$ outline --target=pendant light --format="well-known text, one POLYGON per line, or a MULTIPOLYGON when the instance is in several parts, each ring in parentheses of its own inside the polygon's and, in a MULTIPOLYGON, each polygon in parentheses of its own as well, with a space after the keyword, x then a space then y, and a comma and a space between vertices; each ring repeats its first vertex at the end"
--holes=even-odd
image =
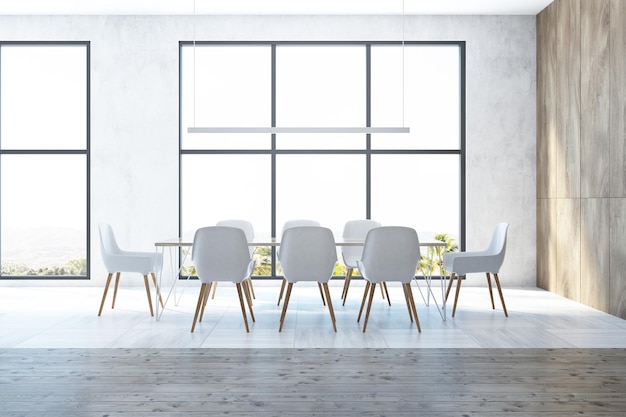
POLYGON ((229 133, 254 133, 281 134, 306 133, 329 134, 355 133, 360 134, 403 133, 410 133, 410 128, 404 126, 404 49, 405 44, 404 33, 405 13, 404 4, 404 0, 402 2, 402 127, 299 127, 278 127, 274 126, 262 127, 197 127, 195 122, 196 104, 195 90, 196 64, 196 57, 195 53, 196 45, 196 0, 194 0, 193 5, 193 79, 193 107, 194 111, 193 116, 193 126, 187 129, 187 133, 218 133, 222 134, 229 133))

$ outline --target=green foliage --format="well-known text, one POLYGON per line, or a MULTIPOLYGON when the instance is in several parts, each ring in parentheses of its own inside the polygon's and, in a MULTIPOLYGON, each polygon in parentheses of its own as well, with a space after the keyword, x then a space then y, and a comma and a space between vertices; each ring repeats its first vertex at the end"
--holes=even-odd
POLYGON ((253 255, 253 259, 254 259, 256 263, 255 268, 253 275, 262 276, 271 276, 271 248, 267 246, 263 247, 257 247, 253 255))
POLYGON ((1 268, 3 276, 87 276, 86 258, 69 259, 63 266, 54 266, 38 268, 31 268, 24 264, 19 264, 11 262, 3 262, 1 268))
POLYGON ((444 253, 454 252, 454 251, 458 250, 458 246, 455 242, 455 239, 445 234, 436 234, 434 239, 446 243, 445 247, 441 246, 430 246, 427 251, 429 255, 421 256, 417 269, 423 276, 432 275, 447 275, 443 267, 443 257, 444 253))

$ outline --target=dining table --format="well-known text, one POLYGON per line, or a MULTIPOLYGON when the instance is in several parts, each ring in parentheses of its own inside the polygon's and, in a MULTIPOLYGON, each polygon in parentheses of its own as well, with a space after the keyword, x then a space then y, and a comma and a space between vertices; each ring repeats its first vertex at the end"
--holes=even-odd
MULTIPOLYGON (((165 251, 169 251, 169 271, 172 277, 171 284, 160 312, 158 302, 156 302, 155 320, 159 321, 170 298, 173 297, 176 305, 180 299, 181 294, 177 301, 176 285, 182 278, 183 267, 193 247, 193 238, 177 237, 156 241, 154 245, 157 252, 165 260, 165 251), (175 262, 178 258, 176 252, 181 253, 180 262, 175 262)), ((422 278, 426 284, 425 293, 419 285, 419 275, 415 276, 414 282, 419 291, 426 306, 430 306, 431 297, 444 322, 446 319, 446 281, 450 278, 443 273, 440 277, 441 300, 437 301, 432 288, 432 269, 426 274, 422 278)), ((255 247, 280 247, 280 238, 268 236, 268 237, 260 236, 248 241, 248 246, 255 247)), ((336 247, 349 246, 364 246, 365 239, 353 239, 335 238, 336 247)), ((420 248, 446 247, 446 243, 435 239, 421 240, 418 236, 420 248)), ((163 265, 158 272, 158 283, 156 293, 156 301, 162 298, 163 265)), ((429 257, 433 256, 433 251, 428 251, 429 257)), ((190 275, 185 277, 186 281, 190 279, 190 275)))

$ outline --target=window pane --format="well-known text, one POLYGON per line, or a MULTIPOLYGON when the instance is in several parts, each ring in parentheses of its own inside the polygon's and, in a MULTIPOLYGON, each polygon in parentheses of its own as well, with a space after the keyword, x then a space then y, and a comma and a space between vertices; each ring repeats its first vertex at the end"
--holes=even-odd
MULTIPOLYGON (((276 53, 276 125, 281 127, 366 127, 365 46, 360 46, 278 45, 276 53)), ((365 147, 365 135, 361 134, 282 134, 277 136, 277 148, 282 149, 352 149, 365 147)))
POLYGON ((420 233, 445 233, 459 240, 460 204, 459 155, 372 155, 372 217, 385 225, 399 225, 413 227, 420 233))
POLYGON ((353 219, 365 218, 366 212, 365 156, 361 155, 277 155, 277 178, 277 228, 279 233, 286 220, 303 218, 316 220, 336 233, 340 237, 345 221, 353 219))
MULTIPOLYGON (((271 166, 271 157, 264 155, 244 155, 183 155, 182 162, 181 188, 182 192, 182 228, 184 237, 191 239, 198 228, 215 225, 218 221, 230 219, 242 219, 252 222, 256 236, 271 236, 271 166)), ((271 275, 271 252, 269 248, 256 248, 254 256, 256 263, 254 275, 271 275)), ((192 265, 188 256, 185 271, 192 265)))
POLYGON ((87 137, 87 80, 87 50, 85 46, 67 46, 3 45, 1 49, 0 86, 1 131, 2 149, 86 149, 87 137))
POLYGON ((411 129, 411 134, 382 134, 372 135, 372 149, 458 149, 460 145, 460 57, 459 47, 455 45, 427 45, 391 46, 380 46, 373 45, 371 50, 372 72, 372 126, 405 126, 411 129), (404 51, 404 75, 403 72, 403 49, 404 51))
POLYGON ((247 155, 184 155, 182 159, 182 173, 181 177, 183 232, 183 236, 192 238, 195 231, 201 227, 215 225, 218 221, 228 219, 242 219, 252 221, 256 235, 270 235, 271 191, 271 158, 266 155, 247 155))
POLYGON ((193 126, 204 127, 271 127, 271 48, 266 45, 253 46, 191 45, 182 47, 182 149, 266 149, 270 147, 271 134, 189 134, 186 129, 193 126))
POLYGON ((1 218, 2 226, 1 243, 2 275, 86 275, 86 200, 86 155, 3 155, 1 159, 1 218))
MULTIPOLYGON (((239 134, 183 135, 183 149, 199 149, 204 155, 182 155, 183 232, 188 235, 196 228, 226 218, 248 218, 254 222, 257 235, 269 233, 274 218, 276 234, 280 234, 284 222, 289 219, 306 218, 317 220, 340 236, 346 220, 366 218, 367 213, 384 224, 398 224, 410 226, 421 232, 446 233, 458 239, 460 231, 460 174, 461 154, 407 154, 405 150, 460 150, 461 119, 460 114, 460 45, 371 44, 370 67, 367 58, 368 43, 281 43, 261 45, 202 45, 204 58, 196 57, 196 77, 190 69, 190 48, 183 46, 182 119, 191 118, 198 102, 202 102, 202 115, 206 120, 195 125, 234 127, 271 126, 272 116, 276 127, 366 127, 368 113, 373 127, 411 127, 411 134, 372 135, 369 146, 366 134, 276 134, 274 148, 269 135, 239 134), (235 195, 247 194, 254 203, 254 213, 249 214, 249 207, 235 195), (221 197, 196 196, 192 193, 195 186, 221 197), (236 100, 229 102, 233 90, 240 96, 250 95, 244 104, 236 100), (417 182, 406 194, 397 189, 417 182), (268 149, 269 155, 254 155, 257 149, 268 149), (271 53, 272 46, 276 49, 273 69, 271 53), (206 180, 191 188, 197 177, 206 180), (368 154, 371 158, 371 172, 367 168, 368 154), (263 163, 240 162, 245 158, 263 163), (216 154, 213 150, 233 150, 216 154), (240 175, 242 164, 247 175, 240 175), (368 90, 368 73, 372 82, 368 90)), ((263 272, 255 271, 256 275, 267 275, 271 270, 271 251, 262 247, 263 272)), ((339 261, 335 274, 346 273, 339 261)), ((280 266, 274 265, 279 276, 280 266)))

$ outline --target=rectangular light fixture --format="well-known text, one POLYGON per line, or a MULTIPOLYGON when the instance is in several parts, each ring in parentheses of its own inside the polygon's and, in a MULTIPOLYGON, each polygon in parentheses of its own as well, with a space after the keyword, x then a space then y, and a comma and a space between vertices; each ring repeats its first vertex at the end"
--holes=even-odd
POLYGON ((188 133, 258 133, 279 134, 302 133, 359 133, 366 134, 371 133, 375 134, 384 133, 410 133, 409 127, 188 127, 188 133))

